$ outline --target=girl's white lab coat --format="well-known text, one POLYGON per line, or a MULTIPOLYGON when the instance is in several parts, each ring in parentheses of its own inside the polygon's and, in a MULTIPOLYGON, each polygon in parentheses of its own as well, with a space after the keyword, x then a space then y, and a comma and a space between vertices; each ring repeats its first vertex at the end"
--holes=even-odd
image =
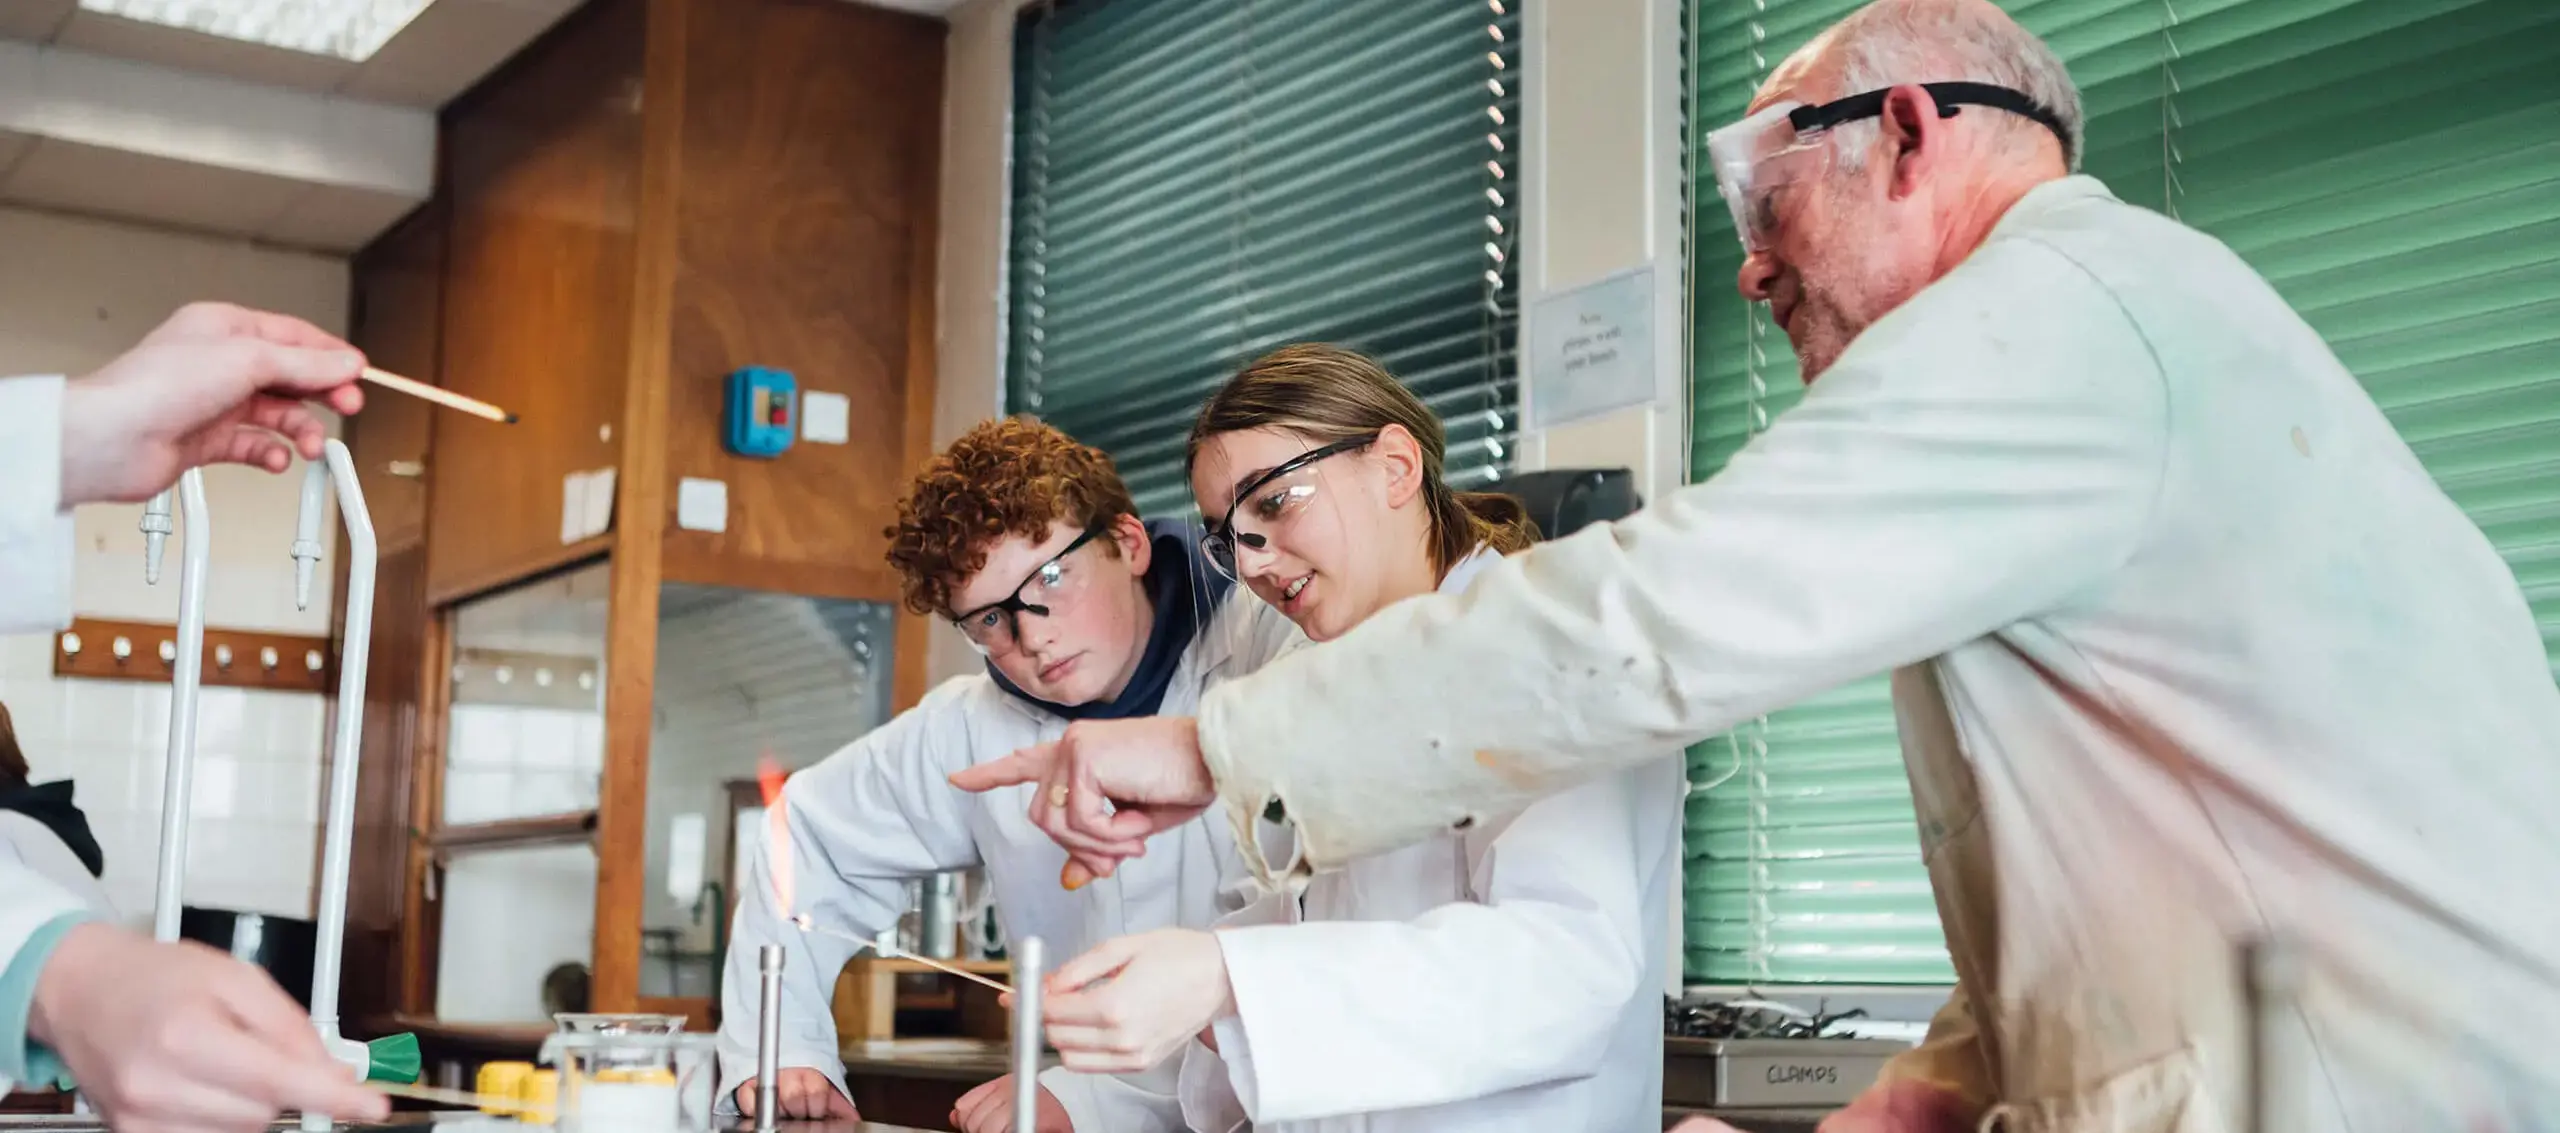
MULTIPOLYGON (((1215 691, 1203 702, 1201 743, 1235 815, 1281 798, 1316 868, 1423 839, 1867 675, 1890 670, 1924 849, 1961 985, 1925 1043, 1887 1074, 1938 1083, 2008 1131, 2194 1133, 2242 1128, 2248 1037, 2236 943, 2264 931, 2288 933, 2314 961, 2301 1006, 2273 1016, 2274 1051, 2306 1060, 2284 1103, 2323 1133, 2548 1128, 2560 1091, 2546 1022, 2560 1018, 2560 689, 2516 576, 2312 329, 2230 249, 2076 177, 2035 188, 1963 264, 1863 333, 1801 402, 1708 482, 1680 489, 1637 517, 1544 545, 1489 568, 1466 594, 1399 604, 1334 642, 1215 691)), ((2443 482, 2492 509, 2500 484, 2441 449, 2443 482)), ((2500 396, 2474 374, 2397 374, 2445 399, 2500 396)), ((2437 410, 2416 406, 2404 424, 2425 445, 2437 410)), ((2494 442, 2555 452, 2548 431, 2494 442)), ((2548 585, 2549 551, 2523 561, 2548 585)))
MULTIPOLYGON (((0 378, 0 635, 57 631, 69 621, 73 543, 72 515, 60 498, 62 377, 0 378)), ((87 894, 57 884, 17 855, 0 857, 0 969, 5 969, 35 932, 63 916, 92 916, 87 894)), ((11 1088, 23 1047, 16 1044, 0 1055, 0 1093, 11 1088)))
MULTIPOLYGON (((1656 758, 1537 802, 1519 813, 1365 857, 1307 880, 1301 898, 1285 891, 1263 898, 1225 922, 1219 934, 1237 1013, 1214 1024, 1218 1053, 1194 1040, 1181 1066, 1183 1117, 1195 1131, 1229 1133, 1246 1125, 1265 1133, 1387 1133, 1507 1130, 1649 1130, 1661 1127, 1662 989, 1666 983, 1668 910, 1680 855, 1680 811, 1662 802, 1681 793, 1682 764, 1675 750, 1656 749, 1656 758)), ((1501 556, 1484 548, 1448 572, 1440 592, 1460 591, 1501 556)))
MULTIPOLYGON (((793 909, 776 912, 774 871, 760 839, 750 860, 749 889, 739 900, 723 984, 720 1105, 734 1113, 734 1091, 756 1071, 759 946, 777 942, 786 948, 782 1066, 815 1068, 844 1090, 839 1044, 830 1007, 835 978, 856 947, 841 936, 805 933, 783 919, 792 912, 864 939, 894 924, 906 906, 906 881, 937 872, 984 867, 1007 938, 1041 937, 1048 956, 1062 960, 1110 937, 1174 926, 1206 927, 1250 898, 1253 884, 1223 822, 1203 819, 1155 835, 1144 855, 1074 893, 1059 884, 1065 853, 1029 822, 1030 784, 976 795, 949 786, 950 773, 1060 736, 1067 722, 1005 693, 986 675, 948 680, 908 711, 786 781, 793 909)), ((1159 710, 1171 716, 1192 712, 1203 686, 1258 667, 1303 636, 1283 616, 1238 587, 1225 597, 1178 663, 1159 710)), ((1084 1133, 1135 1133, 1176 1128, 1175 1063, 1146 1074, 1114 1077, 1051 1069, 1040 1078, 1084 1133)))

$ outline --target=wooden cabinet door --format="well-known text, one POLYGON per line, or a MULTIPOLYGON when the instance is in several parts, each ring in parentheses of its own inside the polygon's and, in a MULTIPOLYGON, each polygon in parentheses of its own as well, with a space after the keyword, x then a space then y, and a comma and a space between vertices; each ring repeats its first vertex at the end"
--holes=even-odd
POLYGON ((518 413, 514 426, 451 414, 439 421, 429 505, 429 591, 439 603, 589 556, 607 545, 605 538, 563 538, 564 479, 570 474, 615 467, 632 328, 633 268, 640 168, 643 5, 637 0, 602 0, 580 11, 446 113, 443 134, 452 214, 444 299, 444 385, 518 413))
MULTIPOLYGON (((352 340, 377 367, 432 384, 439 384, 444 238, 442 203, 433 201, 369 246, 353 264, 352 340)), ((368 387, 366 409, 346 424, 344 438, 356 460, 381 553, 385 558, 423 543, 426 523, 426 470, 437 408, 416 398, 368 387)))

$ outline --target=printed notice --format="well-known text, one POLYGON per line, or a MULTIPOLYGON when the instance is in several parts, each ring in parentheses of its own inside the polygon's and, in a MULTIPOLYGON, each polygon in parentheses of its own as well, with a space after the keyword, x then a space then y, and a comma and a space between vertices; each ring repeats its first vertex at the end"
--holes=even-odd
POLYGON ((1656 393, 1653 332, 1655 293, 1653 268, 1648 265, 1534 302, 1530 314, 1527 400, 1531 427, 1542 429, 1650 402, 1656 393))
POLYGON ((714 532, 726 532, 727 487, 724 481, 710 479, 684 478, 680 481, 678 495, 678 525, 681 529, 714 532))

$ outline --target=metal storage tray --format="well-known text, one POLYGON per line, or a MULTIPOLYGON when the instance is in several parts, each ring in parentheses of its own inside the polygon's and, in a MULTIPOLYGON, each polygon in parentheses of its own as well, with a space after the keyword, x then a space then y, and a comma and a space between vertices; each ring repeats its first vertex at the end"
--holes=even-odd
POLYGON ((1876 1079, 1886 1059, 1911 1047, 1907 1042, 1873 1039, 1709 1039, 1666 1037, 1665 1104, 1702 1107, 1761 1106, 1834 1106, 1846 1104, 1876 1079))

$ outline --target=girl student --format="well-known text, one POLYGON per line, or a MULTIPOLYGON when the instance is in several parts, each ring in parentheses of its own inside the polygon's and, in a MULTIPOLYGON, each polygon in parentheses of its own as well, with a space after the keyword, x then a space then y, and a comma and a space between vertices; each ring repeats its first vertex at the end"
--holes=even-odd
MULTIPOLYGON (((1288 884, 1205 930, 1169 929, 1109 941, 1056 973, 1046 1030, 1068 1066, 1108 1072, 1183 1051, 1179 1091, 1184 1121, 1204 1133, 1446 1133, 1463 1130, 1658 1130, 1662 1061, 1659 998, 1668 978, 1668 907, 1679 855, 1678 757, 1664 758, 1536 803, 1524 811, 1288 884)), ((1445 431, 1432 412, 1373 360, 1336 347, 1300 344, 1253 362, 1208 400, 1190 433, 1188 464, 1210 559, 1321 644, 1403 597, 1463 590, 1478 570, 1536 539, 1522 507, 1509 497, 1455 491, 1443 478, 1445 431)))

